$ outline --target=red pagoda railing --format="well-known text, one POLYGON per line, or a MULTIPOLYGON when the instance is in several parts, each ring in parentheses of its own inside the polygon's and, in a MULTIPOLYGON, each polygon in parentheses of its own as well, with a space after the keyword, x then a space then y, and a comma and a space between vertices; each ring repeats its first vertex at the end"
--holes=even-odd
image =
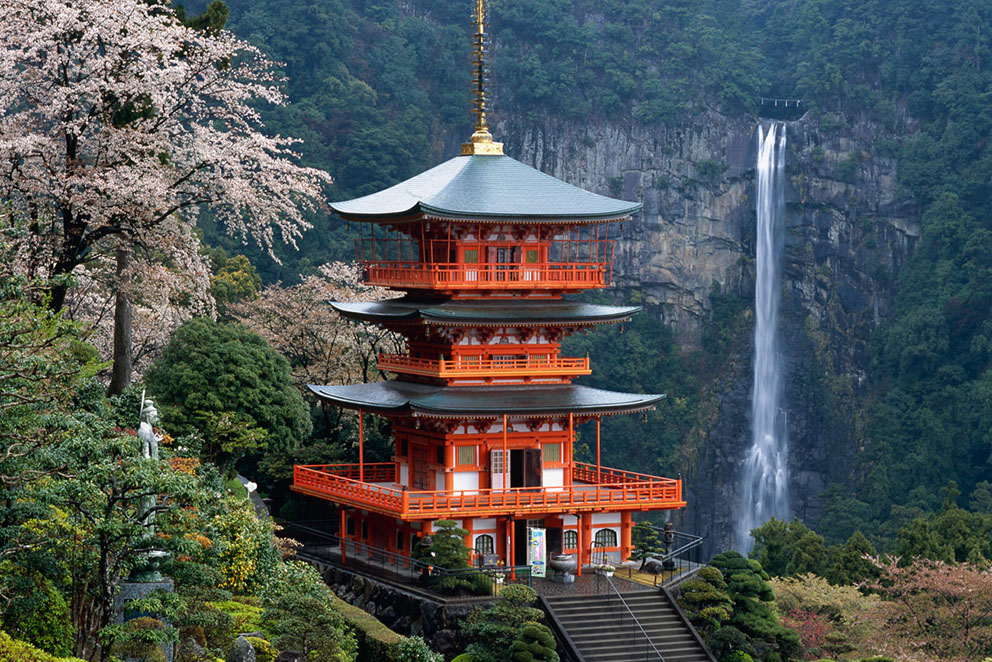
POLYGON ((295 465, 292 490, 343 504, 355 506, 406 519, 431 519, 450 516, 492 516, 510 513, 541 513, 591 511, 607 511, 680 508, 684 506, 681 480, 665 478, 585 464, 576 464, 572 471, 572 484, 568 486, 440 491, 410 491, 396 486, 396 465, 390 464, 365 465, 363 481, 358 480, 358 465, 295 465))
POLYGON ((378 369, 442 378, 514 376, 563 376, 586 375, 591 373, 588 357, 584 358, 558 357, 511 359, 492 358, 482 359, 477 357, 474 361, 468 358, 442 360, 419 358, 396 354, 378 354, 378 369))
POLYGON ((361 281, 371 285, 389 287, 448 290, 548 289, 555 290, 573 290, 605 287, 609 285, 611 266, 608 262, 526 264, 518 263, 487 263, 473 264, 451 263, 427 263, 415 261, 364 261, 359 263, 361 281))

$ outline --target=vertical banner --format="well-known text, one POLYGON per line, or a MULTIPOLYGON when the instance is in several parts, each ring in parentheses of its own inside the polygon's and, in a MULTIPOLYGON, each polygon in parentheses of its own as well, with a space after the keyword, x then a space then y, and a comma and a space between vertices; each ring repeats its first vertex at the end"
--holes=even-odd
POLYGON ((546 530, 542 528, 534 528, 528 527, 528 560, 531 570, 531 577, 546 577, 546 530))

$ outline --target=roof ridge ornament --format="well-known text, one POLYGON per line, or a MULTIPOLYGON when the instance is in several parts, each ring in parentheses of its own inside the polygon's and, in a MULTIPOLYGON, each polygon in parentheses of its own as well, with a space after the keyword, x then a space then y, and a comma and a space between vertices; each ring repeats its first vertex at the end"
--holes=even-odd
POLYGON ((486 0, 476 0, 475 18, 476 32, 473 37, 473 61, 472 78, 473 106, 472 113, 476 116, 475 131, 471 137, 470 142, 462 144, 461 155, 503 155, 503 143, 494 142, 487 123, 488 102, 487 87, 489 68, 487 59, 488 49, 488 36, 485 31, 485 22, 487 11, 486 0))

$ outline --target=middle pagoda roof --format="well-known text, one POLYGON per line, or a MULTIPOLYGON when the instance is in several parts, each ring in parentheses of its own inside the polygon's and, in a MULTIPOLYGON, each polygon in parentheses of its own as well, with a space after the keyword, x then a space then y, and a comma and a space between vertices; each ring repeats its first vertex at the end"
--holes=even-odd
POLYGON ((455 157, 389 188, 363 197, 331 204, 332 209, 347 220, 374 222, 398 222, 430 218, 476 222, 518 222, 554 224, 599 223, 623 220, 642 207, 641 203, 620 200, 590 192, 562 181, 504 155, 472 155, 455 157))
POLYGON ((558 326, 610 323, 625 321, 641 310, 641 306, 625 307, 597 305, 561 299, 533 301, 516 299, 498 300, 429 300, 407 296, 373 302, 330 302, 334 309, 345 317, 365 322, 384 323, 422 320, 426 323, 445 325, 469 324, 473 326, 515 324, 544 324, 558 326))
POLYGON ((596 415, 630 413, 651 409, 664 398, 665 394, 637 394, 608 391, 574 384, 546 385, 504 385, 497 389, 459 386, 454 387, 425 384, 400 380, 393 380, 361 384, 330 386, 307 385, 309 389, 322 400, 336 406, 385 414, 414 413, 450 418, 478 417, 483 418, 497 417, 507 413, 515 417, 558 415, 573 413, 583 415, 596 415))

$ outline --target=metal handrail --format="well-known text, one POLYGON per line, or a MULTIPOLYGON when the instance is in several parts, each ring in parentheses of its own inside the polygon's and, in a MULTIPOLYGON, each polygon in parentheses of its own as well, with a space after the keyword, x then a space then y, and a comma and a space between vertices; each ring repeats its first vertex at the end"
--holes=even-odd
MULTIPOLYGON (((353 546, 357 555, 364 555, 368 560, 379 561, 391 566, 398 575, 401 569, 409 569, 411 576, 424 574, 437 577, 453 577, 483 574, 488 575, 494 585, 506 582, 507 577, 511 580, 525 578, 528 586, 532 586, 531 566, 513 566, 473 567, 457 569, 446 568, 355 540, 351 540, 340 536, 294 522, 283 522, 282 527, 290 529, 296 529, 332 545, 340 546, 344 545, 353 546), (497 576, 502 577, 502 581, 497 581, 497 576)), ((321 561, 336 562, 330 557, 321 558, 304 544, 302 555, 321 561)), ((347 567, 347 561, 340 564, 347 567)))
POLYGON ((636 616, 629 607, 619 591, 614 584, 612 578, 608 576, 605 578, 609 586, 613 590, 620 602, 640 631, 654 652, 658 659, 664 662, 664 658, 640 623, 636 616))

